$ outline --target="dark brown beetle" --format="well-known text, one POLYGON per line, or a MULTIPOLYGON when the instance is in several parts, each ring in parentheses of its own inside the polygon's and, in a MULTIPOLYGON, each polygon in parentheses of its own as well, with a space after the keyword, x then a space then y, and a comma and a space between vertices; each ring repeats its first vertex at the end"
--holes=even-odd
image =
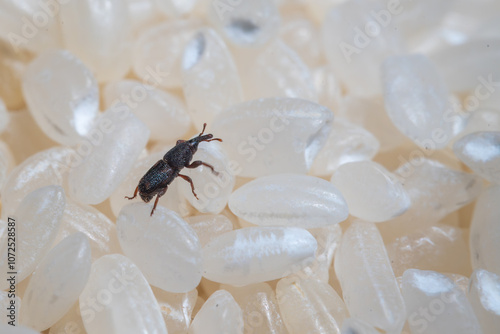
POLYGON ((143 201, 147 203, 156 195, 157 196, 150 216, 152 216, 157 205, 159 198, 165 194, 170 183, 178 176, 190 183, 193 194, 198 199, 194 189, 192 179, 188 176, 180 174, 181 168, 195 168, 203 165, 211 169, 214 174, 219 175, 210 164, 197 160, 191 163, 190 162, 197 150, 200 142, 209 142, 215 140, 223 142, 221 138, 213 138, 212 134, 203 135, 206 127, 206 123, 204 123, 202 132, 196 137, 189 140, 178 140, 175 146, 164 155, 163 159, 154 164, 141 179, 135 190, 133 197, 124 197, 128 199, 134 199, 138 193, 143 201))

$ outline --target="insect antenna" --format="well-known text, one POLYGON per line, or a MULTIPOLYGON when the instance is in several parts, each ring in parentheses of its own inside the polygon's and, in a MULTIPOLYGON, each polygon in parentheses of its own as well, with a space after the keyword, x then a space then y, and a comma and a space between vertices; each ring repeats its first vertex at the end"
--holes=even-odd
POLYGON ((205 130, 207 123, 205 123, 204 122, 202 131, 199 135, 200 138, 203 134, 205 130))

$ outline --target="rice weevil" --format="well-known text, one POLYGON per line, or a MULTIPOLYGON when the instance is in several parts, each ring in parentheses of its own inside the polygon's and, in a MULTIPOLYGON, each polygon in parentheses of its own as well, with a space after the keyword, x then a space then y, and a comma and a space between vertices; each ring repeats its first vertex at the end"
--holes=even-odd
POLYGON ((197 160, 191 163, 190 162, 197 150, 200 142, 209 142, 215 140, 222 142, 221 138, 213 138, 212 134, 203 135, 206 127, 206 123, 204 123, 202 132, 198 136, 188 140, 178 140, 175 146, 166 153, 163 158, 150 168, 140 180, 138 185, 135 190, 133 197, 124 197, 130 200, 135 198, 138 192, 143 201, 147 203, 156 195, 156 199, 151 212, 152 217, 158 202, 159 198, 165 194, 170 183, 178 176, 190 183, 193 195, 197 198, 192 180, 189 176, 180 174, 181 168, 195 168, 202 165, 210 168, 214 174, 219 175, 210 164, 197 160))

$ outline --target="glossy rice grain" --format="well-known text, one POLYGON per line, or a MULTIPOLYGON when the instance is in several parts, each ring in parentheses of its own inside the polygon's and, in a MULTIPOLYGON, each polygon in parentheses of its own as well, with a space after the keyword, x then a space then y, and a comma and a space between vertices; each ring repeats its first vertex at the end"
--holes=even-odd
MULTIPOLYGON (((40 188, 28 194, 23 200, 15 212, 11 216, 15 222, 16 237, 15 242, 16 252, 16 256, 14 268, 17 273, 16 282, 20 282, 30 275, 44 255, 48 252, 58 232, 65 207, 65 195, 63 189, 59 186, 52 185, 40 188)), ((0 267, 3 279, 0 282, 0 288, 4 289, 8 286, 7 277, 7 272, 11 271, 8 266, 7 259, 8 248, 4 247, 1 251, 0 256, 0 267)))
POLYGON ((277 174, 272 176, 261 177, 247 183, 233 192, 229 200, 229 207, 234 214, 247 221, 260 226, 281 226, 309 228, 323 227, 336 224, 348 218, 348 208, 343 196, 335 186, 325 180, 315 177, 296 174, 277 174))
POLYGON ((79 299, 80 310, 85 329, 88 334, 108 333, 125 334, 150 333, 167 334, 167 330, 158 304, 148 283, 138 267, 128 258, 120 254, 113 254, 102 257, 93 264, 88 282, 79 299))
POLYGON ((404 302, 382 240, 375 224, 361 221, 356 221, 349 226, 342 239, 341 244, 336 253, 334 264, 337 277, 342 287, 343 299, 351 316, 358 318, 376 327, 389 332, 399 333, 403 327, 406 317, 404 302))
POLYGON ((225 141, 223 145, 233 163, 234 167, 242 177, 256 177, 279 173, 298 173, 305 174, 310 168, 315 157, 326 141, 331 128, 333 117, 332 111, 325 107, 311 101, 295 98, 264 98, 237 104, 217 115, 214 121, 212 131, 225 141))
POLYGON ((176 213, 160 206, 156 208, 154 215, 150 215, 151 210, 149 205, 141 203, 126 205, 121 211, 117 220, 117 232, 122 250, 126 255, 136 262, 150 284, 170 292, 187 292, 195 288, 200 282, 202 269, 201 246, 198 237, 193 229, 176 213))
POLYGON ((267 281, 283 277, 301 269, 312 262, 317 247, 317 243, 313 236, 304 229, 287 227, 250 227, 229 232, 217 237, 203 247, 204 277, 212 281, 240 286, 267 281))
POLYGON ((59 243, 44 257, 35 270, 26 289, 21 316, 23 324, 41 331, 50 327, 66 313, 77 300, 84 288, 90 273, 91 263, 91 249, 87 238, 83 233, 78 232, 69 236, 59 243))

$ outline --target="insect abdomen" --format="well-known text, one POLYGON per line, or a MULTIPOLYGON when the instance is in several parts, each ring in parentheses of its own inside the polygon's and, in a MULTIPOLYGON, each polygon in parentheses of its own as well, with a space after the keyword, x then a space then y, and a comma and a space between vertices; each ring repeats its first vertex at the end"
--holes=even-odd
POLYGON ((175 177, 171 177, 176 173, 174 169, 168 165, 165 161, 159 160, 156 164, 152 166, 139 182, 139 189, 140 193, 145 194, 152 194, 156 193, 166 186, 171 183, 174 178, 175 177))

